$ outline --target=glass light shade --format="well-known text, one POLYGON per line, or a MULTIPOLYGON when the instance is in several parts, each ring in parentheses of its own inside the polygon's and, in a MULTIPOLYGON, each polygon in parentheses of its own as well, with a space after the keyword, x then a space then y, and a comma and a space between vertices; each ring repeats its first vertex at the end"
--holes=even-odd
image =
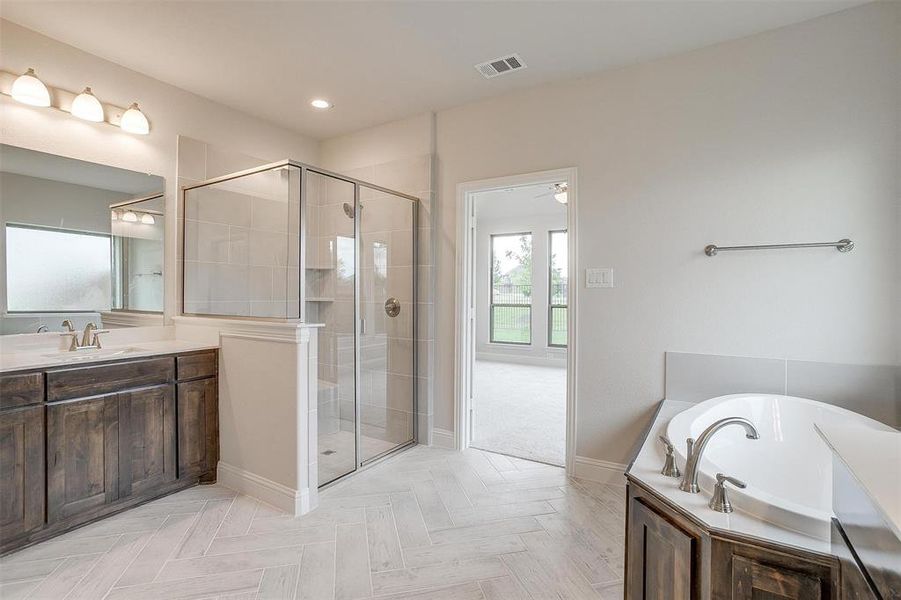
POLYGON ((75 98, 71 106, 71 114, 82 119, 93 122, 102 122, 104 119, 104 113, 103 108, 99 100, 93 94, 90 87, 86 87, 84 91, 75 98))
POLYGON ((131 211, 126 211, 122 216, 122 221, 127 222, 137 222, 138 218, 135 212, 131 211))
POLYGON ((153 215, 145 213, 141 217, 141 223, 148 225, 153 225, 155 222, 153 215))
POLYGON ((133 103, 125 113, 121 116, 120 126, 123 130, 131 133, 144 135, 149 133, 149 123, 146 117, 139 108, 137 103, 133 103))
POLYGON ((568 200, 568 195, 566 191, 562 191, 554 194, 554 196, 555 200, 562 204, 567 204, 568 200))
POLYGON ((315 99, 311 101, 311 105, 315 108, 320 109, 328 109, 332 107, 332 104, 328 101, 324 99, 315 99))
POLYGON ((26 73, 18 77, 14 82, 11 89, 11 95, 16 101, 33 106, 44 107, 48 107, 51 105, 49 92, 47 88, 41 80, 37 78, 33 69, 29 68, 26 73))

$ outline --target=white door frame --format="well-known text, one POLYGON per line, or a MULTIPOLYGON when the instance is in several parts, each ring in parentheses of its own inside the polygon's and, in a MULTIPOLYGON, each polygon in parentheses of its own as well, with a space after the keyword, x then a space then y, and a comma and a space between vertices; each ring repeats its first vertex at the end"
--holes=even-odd
POLYGON ((568 475, 573 475, 576 445, 576 374, 578 301, 577 206, 577 169, 573 167, 461 183, 457 185, 457 201, 456 330, 455 401, 454 415, 455 423, 455 446, 458 451, 469 447, 471 395, 475 349, 475 242, 474 194, 478 192, 540 184, 566 182, 568 198, 567 206, 568 278, 569 282, 567 320, 566 447, 565 467, 568 475))

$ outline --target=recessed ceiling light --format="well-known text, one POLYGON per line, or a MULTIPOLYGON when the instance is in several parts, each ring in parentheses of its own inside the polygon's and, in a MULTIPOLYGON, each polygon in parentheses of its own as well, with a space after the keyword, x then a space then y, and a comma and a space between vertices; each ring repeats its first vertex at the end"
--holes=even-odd
POLYGON ((322 110, 332 108, 333 105, 328 101, 324 99, 315 99, 311 101, 311 105, 315 108, 322 110))

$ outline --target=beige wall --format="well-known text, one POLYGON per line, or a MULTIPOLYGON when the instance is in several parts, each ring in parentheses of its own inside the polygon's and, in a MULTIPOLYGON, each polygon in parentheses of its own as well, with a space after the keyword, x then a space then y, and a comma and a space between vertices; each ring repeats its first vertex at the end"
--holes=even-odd
POLYGON ((4 20, 0 20, 0 69, 20 73, 32 66, 47 85, 78 92, 88 84, 103 101, 122 107, 137 100, 151 122, 151 133, 145 136, 131 135, 109 125, 87 123, 57 110, 35 108, 19 104, 5 96, 0 96, 0 142, 8 144, 161 176, 166 179, 166 316, 175 315, 177 294, 176 285, 176 147, 178 135, 186 135, 268 160, 288 158, 314 163, 318 161, 318 142, 125 68, 4 20))
POLYGON ((438 173, 435 426, 453 429, 456 185, 465 181, 570 166, 579 168, 579 266, 615 268, 617 288, 580 290, 577 430, 577 455, 623 463, 664 391, 664 351, 680 351, 864 364, 893 364, 899 362, 899 139, 899 3, 869 5, 721 45, 580 80, 559 83, 440 112, 437 116, 438 173), (858 242, 850 255, 824 249, 703 256, 702 249, 708 243, 730 244, 836 240, 847 236, 858 242))

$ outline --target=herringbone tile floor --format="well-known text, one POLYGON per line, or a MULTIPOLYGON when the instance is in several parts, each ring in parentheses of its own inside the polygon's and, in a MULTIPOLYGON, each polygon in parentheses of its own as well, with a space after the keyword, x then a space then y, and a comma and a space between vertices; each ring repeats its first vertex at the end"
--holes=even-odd
POLYGON ((462 453, 417 446, 321 493, 319 509, 297 520, 219 485, 197 487, 161 499, 0 559, 0 598, 119 600, 184 598, 338 600, 368 598, 458 600, 622 598, 624 487, 567 479, 562 469, 475 450, 462 453))

